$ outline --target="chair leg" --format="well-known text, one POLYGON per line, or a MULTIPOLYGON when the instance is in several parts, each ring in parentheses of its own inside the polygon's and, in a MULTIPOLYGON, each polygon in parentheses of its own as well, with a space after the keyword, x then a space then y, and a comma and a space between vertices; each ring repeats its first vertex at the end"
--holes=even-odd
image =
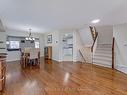
POLYGON ((36 63, 36 59, 33 60, 33 65, 37 64, 36 63))

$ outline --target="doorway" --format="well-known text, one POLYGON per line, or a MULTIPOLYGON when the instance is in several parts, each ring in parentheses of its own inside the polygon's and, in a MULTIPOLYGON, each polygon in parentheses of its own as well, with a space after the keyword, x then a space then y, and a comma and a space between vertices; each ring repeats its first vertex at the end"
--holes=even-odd
POLYGON ((73 33, 65 33, 64 35, 63 33, 63 37, 62 44, 63 42, 62 47, 62 55, 63 59, 62 57, 63 61, 73 61, 73 33))

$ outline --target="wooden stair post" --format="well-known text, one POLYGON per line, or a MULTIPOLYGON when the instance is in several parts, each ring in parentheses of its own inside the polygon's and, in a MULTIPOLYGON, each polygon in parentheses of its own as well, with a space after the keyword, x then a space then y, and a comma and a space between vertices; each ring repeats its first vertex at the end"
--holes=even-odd
POLYGON ((115 42, 115 38, 113 36, 112 47, 112 69, 114 69, 114 48, 115 42))

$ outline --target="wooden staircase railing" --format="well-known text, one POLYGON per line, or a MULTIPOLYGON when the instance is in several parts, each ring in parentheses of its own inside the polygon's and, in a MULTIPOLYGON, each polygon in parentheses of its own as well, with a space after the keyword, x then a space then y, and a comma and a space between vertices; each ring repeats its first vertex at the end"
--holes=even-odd
POLYGON ((93 49, 98 36, 98 32, 96 32, 96 28, 91 26, 89 26, 93 39, 94 43, 93 41, 93 44, 91 48, 91 52, 93 52, 93 49))
POLYGON ((114 69, 114 50, 115 42, 115 38, 113 36, 112 45, 112 69, 114 69))
POLYGON ((93 40, 95 40, 97 34, 96 29, 94 26, 89 26, 93 40))
POLYGON ((91 48, 91 52, 93 52, 94 46, 98 36, 98 32, 97 31, 95 39, 91 48))
POLYGON ((83 59, 86 64, 86 61, 80 49, 79 52, 83 59))

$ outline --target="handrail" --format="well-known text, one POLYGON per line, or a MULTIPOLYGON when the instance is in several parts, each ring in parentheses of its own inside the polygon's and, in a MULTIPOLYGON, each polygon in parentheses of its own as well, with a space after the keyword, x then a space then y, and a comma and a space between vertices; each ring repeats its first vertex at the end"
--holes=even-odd
POLYGON ((93 39, 94 41, 93 29, 93 27, 91 26, 89 26, 91 33, 93 39))
POLYGON ((84 61, 86 62, 86 61, 81 51, 79 49, 79 52, 81 55, 84 61))
POLYGON ((96 32, 96 28, 91 26, 89 26, 91 33, 91 34, 93 38, 93 42, 94 40, 92 47, 91 48, 91 52, 93 52, 93 49, 98 36, 98 32, 96 32))
POLYGON ((91 33, 93 40, 95 40, 96 36, 96 32, 97 34, 96 29, 97 28, 90 26, 89 26, 91 33))
POLYGON ((91 52, 93 52, 93 49, 98 36, 98 32, 96 32, 96 34, 95 39, 91 48, 91 52))
POLYGON ((113 36, 112 45, 112 69, 114 69, 114 50, 115 42, 115 38, 113 36))

